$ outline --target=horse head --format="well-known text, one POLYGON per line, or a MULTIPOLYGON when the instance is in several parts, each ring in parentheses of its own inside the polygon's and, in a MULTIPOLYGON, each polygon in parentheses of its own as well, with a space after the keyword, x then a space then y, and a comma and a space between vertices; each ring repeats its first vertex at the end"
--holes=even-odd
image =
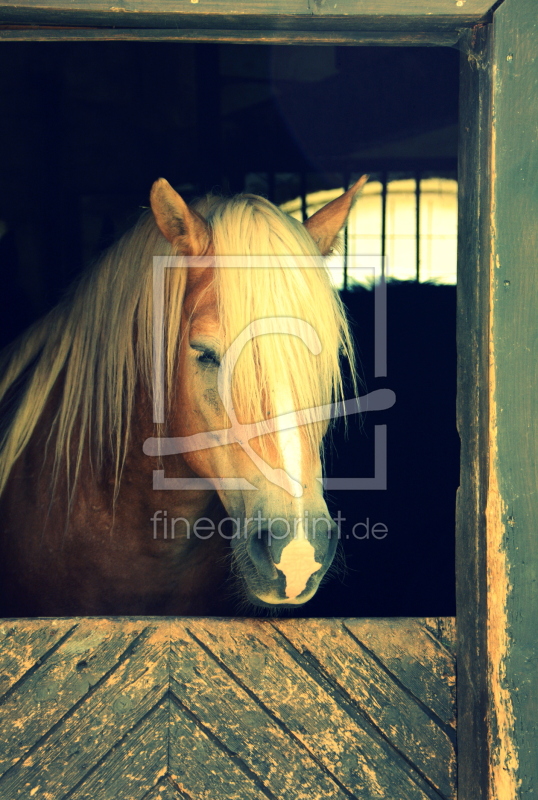
POLYGON ((182 260, 185 271, 177 386, 173 387, 171 416, 174 436, 189 444, 182 447, 182 457, 191 475, 208 480, 216 489, 225 512, 215 533, 230 539, 236 565, 249 600, 260 606, 300 605, 312 597, 333 560, 340 530, 330 516, 322 491, 321 443, 328 424, 314 410, 331 402, 341 387, 339 360, 341 350, 351 350, 343 309, 320 259, 330 251, 357 194, 366 181, 366 175, 342 195, 325 206, 300 226, 265 200, 246 194, 230 200, 207 198, 191 209, 163 178, 154 184, 150 202, 159 230, 182 260))

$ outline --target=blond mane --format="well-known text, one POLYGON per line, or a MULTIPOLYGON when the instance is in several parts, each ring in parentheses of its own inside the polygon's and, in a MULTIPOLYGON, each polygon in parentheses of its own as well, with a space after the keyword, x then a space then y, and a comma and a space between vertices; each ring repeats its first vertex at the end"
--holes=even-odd
MULTIPOLYGON (((91 442, 91 461, 98 469, 105 456, 114 460, 117 487, 128 446, 137 388, 143 384, 151 397, 153 338, 152 294, 153 256, 173 256, 171 245, 163 238, 149 212, 84 276, 66 299, 25 334, 5 355, 0 386, 0 404, 22 380, 26 384, 17 408, 0 442, 0 494, 4 489, 11 470, 34 434, 47 405, 59 394, 48 439, 55 452, 53 481, 63 467, 72 486, 76 482, 85 449, 91 442)), ((312 324, 322 341, 322 353, 314 357, 296 336, 259 336, 239 359, 234 377, 234 396, 241 415, 257 421, 266 416, 270 396, 284 380, 292 387, 294 409, 309 408, 342 397, 340 357, 343 353, 353 364, 351 341, 343 307, 324 267, 318 249, 303 226, 261 197, 243 194, 230 199, 209 196, 194 204, 211 228, 215 251, 218 255, 251 257, 253 269, 231 268, 214 270, 223 338, 228 344, 251 320, 274 316, 293 316, 312 324), (272 256, 272 269, 256 268, 256 255, 272 256), (289 255, 302 256, 299 268, 289 269, 289 255)), ((175 382, 186 269, 165 269, 165 312, 166 316, 165 359, 169 403, 175 382)), ((312 446, 319 448, 320 432, 307 425, 312 446)))

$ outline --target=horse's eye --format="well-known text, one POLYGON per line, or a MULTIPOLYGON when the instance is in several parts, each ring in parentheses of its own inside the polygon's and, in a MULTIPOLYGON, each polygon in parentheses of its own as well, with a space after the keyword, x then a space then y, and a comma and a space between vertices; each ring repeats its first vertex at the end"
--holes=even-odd
POLYGON ((209 366, 219 366, 220 362, 217 356, 213 351, 209 350, 203 350, 197 357, 197 361, 202 364, 209 366))

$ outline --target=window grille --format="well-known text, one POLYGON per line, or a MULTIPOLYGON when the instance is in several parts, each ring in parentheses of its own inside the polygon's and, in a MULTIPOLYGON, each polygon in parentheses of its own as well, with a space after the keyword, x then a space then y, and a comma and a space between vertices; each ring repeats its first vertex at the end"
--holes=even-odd
MULTIPOLYGON (((446 284, 456 284, 457 214, 457 183, 454 173, 435 174, 418 171, 411 173, 391 173, 373 174, 355 203, 343 235, 343 253, 331 256, 329 262, 332 279, 339 289, 350 289, 356 284, 365 283, 365 270, 354 271, 350 256, 384 256, 381 262, 386 277, 404 280, 429 281, 446 284)), ((339 194, 360 175, 350 174, 347 180, 342 176, 324 177, 334 188, 308 192, 306 176, 295 173, 260 174, 252 172, 245 181, 246 190, 269 195, 285 212, 302 221, 339 194)))

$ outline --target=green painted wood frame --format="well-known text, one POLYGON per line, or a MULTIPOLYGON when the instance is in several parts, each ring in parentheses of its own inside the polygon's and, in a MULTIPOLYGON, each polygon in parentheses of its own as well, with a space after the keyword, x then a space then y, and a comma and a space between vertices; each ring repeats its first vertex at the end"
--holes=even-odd
POLYGON ((462 53, 462 77, 460 177, 460 223, 458 352, 460 357, 458 419, 462 450, 457 529, 458 703, 460 797, 508 800, 533 797, 538 785, 537 728, 538 711, 537 624, 538 593, 537 426, 533 405, 537 382, 538 218, 538 61, 536 49, 538 17, 534 0, 505 0, 494 12, 492 25, 466 33, 462 53))
POLYGON ((216 41, 265 43, 338 44, 449 45, 456 43, 461 30, 487 18, 492 0, 361 0, 201 0, 120 0, 112 5, 101 0, 27 0, 8 2, 0 0, 0 38, 11 40, 27 39, 31 27, 33 40, 139 39, 149 41, 216 41))
POLYGON ((461 481, 457 507, 458 723, 459 800, 528 800, 538 788, 538 760, 536 753, 538 682, 535 611, 538 607, 538 505, 533 502, 537 484, 536 453, 538 429, 532 403, 537 374, 538 324, 538 270, 534 268, 538 246, 538 150, 537 142, 538 90, 538 17, 534 0, 503 0, 487 13, 490 2, 443 1, 374 2, 344 0, 335 13, 323 0, 297 0, 292 4, 213 0, 203 6, 157 2, 132 5, 129 1, 111 9, 102 2, 0 2, 0 38, 24 40, 106 38, 242 42, 435 45, 461 43, 460 219, 458 329, 459 372, 458 423, 462 442, 461 481))

